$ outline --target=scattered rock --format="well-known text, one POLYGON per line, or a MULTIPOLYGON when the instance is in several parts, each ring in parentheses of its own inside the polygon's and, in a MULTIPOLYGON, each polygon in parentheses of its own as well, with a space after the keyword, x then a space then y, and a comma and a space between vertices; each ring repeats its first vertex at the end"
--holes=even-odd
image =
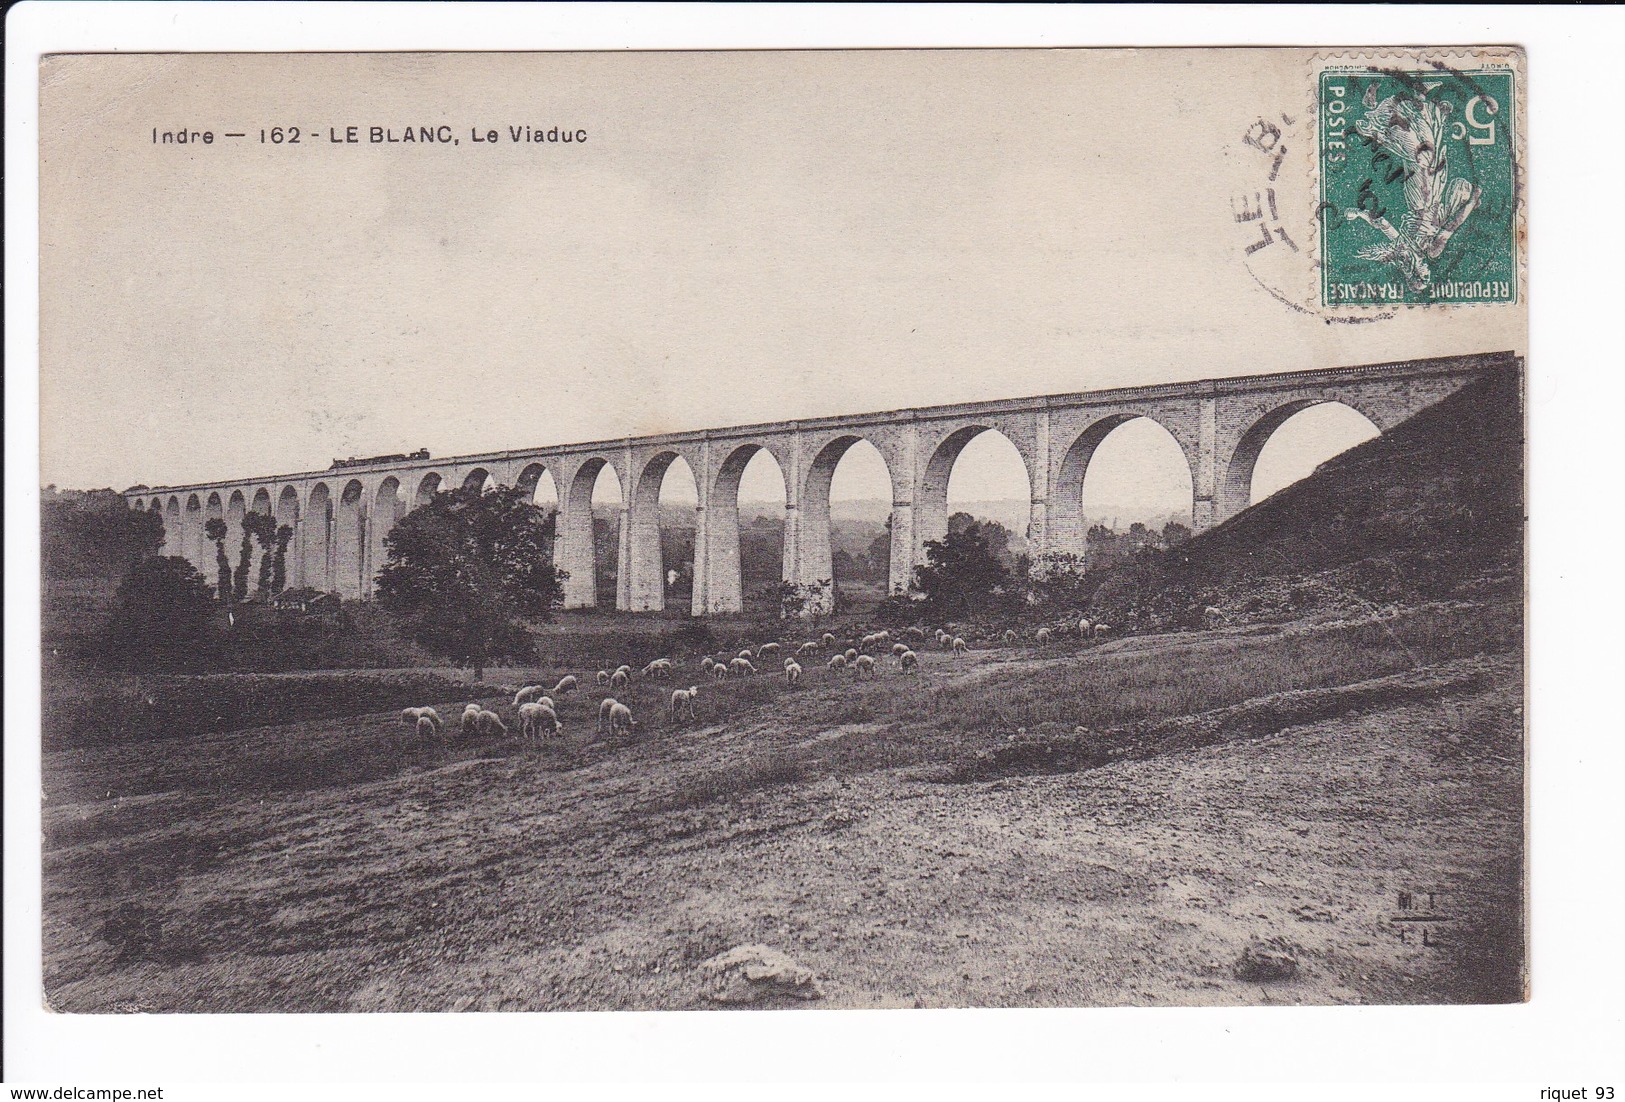
POLYGON ((1295 975, 1297 968, 1297 959, 1290 943, 1279 937, 1268 941, 1255 939, 1243 952, 1235 967, 1235 974, 1240 979, 1258 982, 1267 982, 1287 979, 1295 975))
POLYGON ((453 1013, 458 1013, 467 1011, 475 1004, 475 999, 473 996, 465 995, 459 997, 454 1001, 452 1009, 453 1013))
POLYGON ((1291 910, 1300 922, 1335 922, 1335 915, 1329 910, 1310 903, 1305 903, 1291 910))
POLYGON ((698 970, 705 985, 704 995, 714 1001, 725 1003, 748 1003, 775 998, 815 999, 823 997, 814 972, 771 947, 756 944, 738 946, 701 963, 698 970))
POLYGON ((848 828, 857 821, 857 815, 848 809, 838 808, 826 814, 821 821, 822 829, 826 831, 833 831, 848 828))

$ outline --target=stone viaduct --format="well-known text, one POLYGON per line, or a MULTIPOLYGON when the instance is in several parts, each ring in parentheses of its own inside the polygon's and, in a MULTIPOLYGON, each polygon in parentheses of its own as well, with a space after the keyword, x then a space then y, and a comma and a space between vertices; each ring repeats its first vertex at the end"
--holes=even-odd
POLYGON ((662 609, 665 597, 658 505, 662 478, 679 455, 694 473, 697 495, 692 614, 729 613, 742 609, 738 505, 740 477, 755 452, 768 451, 785 479, 784 580, 809 584, 832 578, 829 491, 836 465, 851 445, 867 439, 885 460, 892 486, 890 578, 893 588, 909 580, 927 542, 946 534, 948 477, 962 448, 983 431, 1001 432, 1021 454, 1032 490, 1028 540, 1036 555, 1084 551, 1083 484, 1093 453, 1112 431, 1134 418, 1151 418, 1165 428, 1183 450, 1192 474, 1194 526, 1202 531, 1248 506, 1254 465, 1270 435, 1296 412, 1324 401, 1343 403, 1386 431, 1486 372, 1518 365, 1514 353, 1502 352, 970 403, 532 448, 446 459, 395 461, 280 476, 171 487, 135 487, 124 493, 132 507, 162 512, 168 554, 183 555, 212 579, 214 551, 202 532, 207 518, 222 517, 230 526, 227 547, 237 546, 240 519, 250 510, 269 513, 295 530, 288 554, 288 583, 365 598, 385 557, 383 538, 401 517, 441 489, 496 483, 533 491, 545 471, 552 478, 559 497, 555 561, 568 572, 566 608, 596 604, 591 494, 602 469, 608 466, 621 485, 616 608, 635 611, 662 609))

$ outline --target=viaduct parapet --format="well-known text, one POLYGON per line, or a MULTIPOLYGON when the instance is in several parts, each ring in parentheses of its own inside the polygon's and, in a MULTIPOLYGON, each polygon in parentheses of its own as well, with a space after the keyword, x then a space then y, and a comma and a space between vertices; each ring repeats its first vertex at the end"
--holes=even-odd
POLYGON ((1028 539, 1035 556, 1084 552, 1083 481, 1097 447, 1118 427, 1141 416, 1161 424, 1180 446, 1190 467, 1196 530, 1218 524, 1249 505, 1254 464, 1269 437, 1292 415, 1312 405, 1335 401, 1357 410, 1384 432, 1487 372, 1521 366, 1513 352, 1501 352, 928 407, 523 449, 433 460, 413 459, 277 476, 182 486, 134 488, 124 494, 131 507, 160 511, 165 522, 165 554, 185 556, 210 577, 214 555, 203 529, 208 518, 226 519, 234 547, 246 511, 268 512, 293 528, 287 583, 366 598, 385 557, 384 538, 404 514, 443 489, 492 483, 533 491, 545 472, 552 478, 559 497, 555 562, 568 572, 566 608, 596 604, 591 492, 603 468, 609 467, 623 490, 618 530, 617 609, 661 610, 666 596, 659 533, 659 491, 668 466, 681 456, 694 474, 697 492, 692 614, 731 613, 742 609, 738 506, 739 479, 756 451, 768 451, 785 479, 784 580, 805 585, 832 578, 829 487, 838 461, 855 442, 869 440, 884 458, 892 485, 890 586, 907 585, 928 541, 946 535, 948 476, 965 445, 986 430, 1004 434, 1021 455, 1031 488, 1028 539))

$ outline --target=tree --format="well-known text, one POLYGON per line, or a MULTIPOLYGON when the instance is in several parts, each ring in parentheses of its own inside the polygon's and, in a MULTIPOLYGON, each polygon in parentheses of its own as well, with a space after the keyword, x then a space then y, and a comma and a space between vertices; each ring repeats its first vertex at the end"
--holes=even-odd
POLYGON ((1048 552, 1030 564, 1026 574, 1026 583, 1030 603, 1050 608, 1083 608, 1088 606, 1092 584, 1086 574, 1084 556, 1068 552, 1048 552))
POLYGON ((229 530, 225 521, 216 517, 205 521, 204 535, 215 543, 216 549, 217 584, 216 589, 219 601, 229 606, 233 603, 234 591, 232 570, 224 548, 224 542, 229 530))
POLYGON ((596 598, 600 607, 614 607, 616 603, 619 572, 619 516, 617 511, 609 516, 593 516, 593 543, 596 584, 596 598))
POLYGON ((987 605, 1009 581, 1008 571, 985 541, 983 526, 973 520, 969 525, 948 532, 943 540, 926 541, 927 564, 915 568, 915 582, 938 614, 951 618, 973 612, 987 605))
POLYGON ((867 578, 884 580, 889 578, 890 572, 891 540, 891 518, 887 516, 883 532, 872 540, 864 555, 868 565, 867 578))
POLYGON ((186 559, 177 557, 149 557, 136 563, 118 589, 103 637, 103 652, 121 664, 145 664, 155 659, 177 659, 195 655, 206 636, 213 603, 207 581, 186 559))
POLYGON ((164 524, 158 512, 128 508, 123 498, 112 490, 60 491, 48 486, 42 494, 41 511, 42 573, 46 579, 103 577, 110 580, 123 577, 134 562, 157 554, 165 540, 164 524))
POLYGON ((508 486, 483 493, 465 488, 440 493, 402 519, 384 541, 389 560, 377 575, 377 598, 382 608, 396 616, 419 645, 474 669, 476 681, 483 678, 487 661, 496 658, 533 659, 535 648, 524 619, 548 619, 562 600, 564 572, 555 569, 548 551, 552 541, 552 519, 528 500, 526 493, 508 486))
POLYGON ((1190 539, 1192 535, 1192 531, 1190 527, 1177 521, 1170 520, 1164 526, 1161 532, 1161 543, 1164 548, 1170 548, 1178 546, 1190 539))
POLYGON ((776 518, 756 517, 739 530, 741 578, 752 582, 783 577, 783 526, 776 518))
POLYGON ((257 575, 256 591, 262 596, 266 595, 270 587, 272 567, 272 548, 276 538, 277 526, 273 517, 265 513, 251 511, 245 515, 241 523, 244 535, 235 587, 235 592, 239 601, 246 597, 248 585, 248 568, 250 560, 250 538, 260 547, 260 563, 257 575))
POLYGON ((962 531, 973 524, 980 524, 982 542, 1009 572, 1014 565, 1014 556, 1010 549, 1013 533, 1001 523, 995 520, 984 519, 979 520, 970 514, 959 510, 950 516, 948 522, 948 532, 962 531))
POLYGON ((275 536, 276 540, 271 582, 271 590, 272 594, 281 593, 286 587, 286 554, 294 532, 291 526, 285 524, 277 527, 275 536))

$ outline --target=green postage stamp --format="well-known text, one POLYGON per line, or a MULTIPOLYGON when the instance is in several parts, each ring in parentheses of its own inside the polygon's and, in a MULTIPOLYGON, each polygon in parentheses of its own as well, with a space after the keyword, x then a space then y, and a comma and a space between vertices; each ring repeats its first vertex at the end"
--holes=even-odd
POLYGON ((1382 306, 1442 303, 1513 303, 1519 299, 1519 197, 1518 152, 1522 120, 1518 117, 1517 72, 1512 66, 1456 69, 1441 63, 1417 65, 1415 59, 1385 65, 1380 58, 1374 63, 1327 68, 1319 73, 1316 104, 1320 179, 1319 230, 1322 302, 1326 306, 1382 306))

